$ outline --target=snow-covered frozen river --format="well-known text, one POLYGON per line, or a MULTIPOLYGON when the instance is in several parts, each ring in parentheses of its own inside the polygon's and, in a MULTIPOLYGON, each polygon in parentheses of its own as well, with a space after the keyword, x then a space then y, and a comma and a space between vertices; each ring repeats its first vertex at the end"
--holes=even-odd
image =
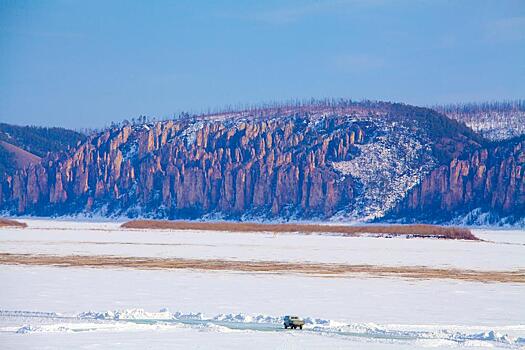
POLYGON ((331 235, 317 235, 241 233, 190 231, 128 230, 120 229, 118 223, 78 223, 65 221, 27 220, 29 227, 23 230, 17 229, 0 229, 0 252, 28 254, 79 255, 112 255, 141 257, 248 260, 338 263, 398 266, 426 266, 450 268, 493 270, 513 270, 525 267, 525 231, 473 231, 482 238, 491 242, 458 241, 434 239, 381 238, 369 237, 346 237, 331 235))
MULTIPOLYGON (((104 269, 0 265, 0 349, 84 349, 244 348, 309 349, 332 348, 387 349, 436 348, 440 349, 489 347, 515 350, 525 347, 525 283, 487 283, 440 279, 431 280, 369 277, 317 277, 292 274, 274 274, 185 270, 145 270, 110 268, 104 269), (283 331, 280 318, 286 314, 296 314, 307 319, 304 331, 283 331)), ((0 253, 112 255, 151 257, 217 258, 239 260, 304 261, 407 266, 413 265, 503 270, 525 269, 525 231, 475 231, 479 237, 493 242, 469 242, 428 239, 389 239, 366 237, 357 238, 311 235, 238 234, 215 232, 126 231, 111 223, 84 223, 28 220, 29 229, 0 229, 0 253)))
POLYGON ((374 278, 318 278, 293 275, 257 275, 230 272, 162 271, 124 269, 86 269, 51 267, 1 266, 0 273, 4 286, 0 292, 0 342, 5 349, 14 349, 71 348, 197 348, 213 344, 213 348, 249 347, 254 348, 338 348, 357 347, 361 349, 446 348, 489 346, 500 348, 518 348, 525 344, 525 304, 523 300, 525 286, 512 284, 433 281, 374 278), (309 319, 304 331, 283 332, 280 317, 286 314, 297 314, 309 319))

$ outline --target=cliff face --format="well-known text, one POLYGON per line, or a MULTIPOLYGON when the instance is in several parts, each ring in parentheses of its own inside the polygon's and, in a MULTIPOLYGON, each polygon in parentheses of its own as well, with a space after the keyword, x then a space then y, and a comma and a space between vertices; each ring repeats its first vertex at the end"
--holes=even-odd
POLYGON ((429 110, 397 105, 381 104, 370 106, 355 105, 338 108, 319 108, 209 116, 205 117, 118 127, 94 136, 65 154, 51 154, 39 163, 4 179, 0 192, 1 209, 16 214, 57 215, 83 213, 170 218, 218 217, 248 219, 283 218, 381 219, 386 214, 417 216, 430 210, 449 212, 491 204, 490 208, 507 214, 523 207, 525 192, 523 143, 485 149, 467 136, 468 132, 429 110), (455 129, 445 133, 433 124, 455 129))
POLYGON ((45 159, 43 163, 9 177, 2 188, 2 202, 4 207, 14 205, 18 214, 33 213, 41 214, 101 210, 111 213, 125 212, 130 215, 151 213, 155 216, 195 216, 216 212, 234 216, 243 214, 248 210, 272 216, 284 216, 292 213, 301 215, 330 216, 343 205, 349 203, 353 196, 352 178, 341 179, 329 163, 333 161, 349 159, 355 144, 365 142, 365 133, 359 123, 352 123, 342 118, 329 118, 321 120, 315 125, 309 125, 307 119, 291 118, 261 120, 246 122, 239 120, 231 123, 200 121, 163 122, 142 126, 127 126, 106 132, 80 146, 68 156, 45 159))
POLYGON ((460 159, 454 158, 448 163, 440 166, 433 170, 406 198, 398 207, 396 211, 396 217, 412 217, 425 219, 440 218, 447 219, 478 209, 486 213, 493 213, 503 217, 508 216, 519 218, 525 216, 525 137, 517 140, 495 145, 491 147, 482 147, 466 154, 460 159))

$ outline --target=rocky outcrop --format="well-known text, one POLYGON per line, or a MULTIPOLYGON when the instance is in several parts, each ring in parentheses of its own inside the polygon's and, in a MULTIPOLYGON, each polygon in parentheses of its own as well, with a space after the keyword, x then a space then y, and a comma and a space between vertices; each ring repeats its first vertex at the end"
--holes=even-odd
POLYGON ((298 117, 257 119, 250 121, 234 120, 229 123, 197 120, 170 121, 138 126, 128 125, 118 129, 109 130, 89 140, 68 155, 46 159, 41 164, 19 172, 3 183, 2 207, 16 208, 18 214, 34 213, 41 214, 102 210, 114 213, 175 217, 192 217, 212 213, 228 216, 241 216, 247 212, 258 213, 265 216, 311 215, 317 217, 328 217, 350 202, 353 196, 352 178, 342 179, 330 165, 330 161, 345 160, 349 158, 356 142, 363 142, 366 134, 359 124, 340 117, 322 118, 309 126, 310 120, 298 117))
POLYGON ((6 177, 0 188, 0 209, 11 214, 55 215, 83 213, 169 218, 217 217, 243 219, 281 218, 286 219, 345 218, 344 213, 370 213, 357 207, 372 204, 373 213, 384 215, 380 203, 398 204, 388 214, 387 218, 409 217, 424 220, 427 212, 441 217, 479 207, 511 215, 524 211, 525 194, 524 171, 524 141, 503 144, 483 145, 468 129, 430 110, 401 105, 375 103, 340 106, 262 110, 115 127, 98 134, 64 153, 51 153, 40 162, 6 177), (393 173, 384 169, 397 169, 398 181, 385 181, 393 173), (367 193, 385 198, 389 201, 369 199, 367 193), (403 137, 388 137, 388 133, 403 133, 403 137), (366 162, 367 152, 375 152, 370 161, 366 162), (360 171, 363 166, 380 168, 360 171), (403 142, 403 147, 394 147, 396 142, 403 142))
POLYGON ((518 218, 525 216, 525 138, 500 144, 493 144, 488 147, 481 147, 465 155, 461 158, 454 158, 449 162, 438 167, 425 177, 420 185, 415 188, 399 206, 396 211, 396 216, 403 217, 434 219, 439 218, 449 219, 457 215, 464 214, 476 209, 480 209, 484 212, 496 213, 501 216, 514 216, 518 218))

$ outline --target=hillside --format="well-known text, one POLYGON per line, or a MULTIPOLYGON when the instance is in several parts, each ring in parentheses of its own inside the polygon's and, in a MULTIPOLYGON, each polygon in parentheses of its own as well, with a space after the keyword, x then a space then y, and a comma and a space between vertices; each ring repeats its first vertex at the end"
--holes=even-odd
POLYGON ((0 141, 0 147, 11 156, 12 167, 16 169, 25 168, 32 164, 38 164, 41 160, 41 158, 29 152, 28 152, 21 148, 4 141, 0 141))
POLYGON ((66 154, 51 154, 39 165, 20 171, 3 185, 0 197, 2 208, 12 213, 46 215, 89 214, 178 219, 214 218, 244 220, 330 220, 443 222, 452 220, 477 209, 516 222, 523 217, 525 202, 525 178, 522 170, 525 160, 523 140, 512 140, 503 145, 488 142, 463 125, 432 110, 399 104, 338 102, 268 108, 150 123, 122 125, 93 136, 66 154))
POLYGON ((62 152, 84 140, 85 136, 77 132, 62 128, 55 128, 28 126, 20 126, 0 123, 0 175, 5 173, 12 174, 17 169, 27 168, 31 164, 38 163, 41 157, 45 156, 50 152, 62 152))
POLYGON ((432 170, 430 174, 424 177, 420 185, 414 188, 397 207, 391 218, 406 218, 402 221, 410 221, 438 222, 443 221, 469 225, 500 224, 525 223, 525 135, 503 142, 488 143, 482 147, 464 153, 460 158, 455 158, 448 164, 443 164, 432 170))
POLYGON ((441 106, 434 106, 433 108, 453 119, 460 121, 489 140, 498 141, 509 139, 525 135, 525 101, 521 100, 516 101, 502 102, 472 103, 447 105, 441 106))

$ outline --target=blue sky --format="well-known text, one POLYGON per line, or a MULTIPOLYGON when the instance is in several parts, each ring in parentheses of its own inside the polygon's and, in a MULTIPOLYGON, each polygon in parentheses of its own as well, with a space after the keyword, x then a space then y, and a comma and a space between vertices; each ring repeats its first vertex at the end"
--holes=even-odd
POLYGON ((378 99, 424 105, 439 103, 525 98, 525 1, 400 1, 378 0, 276 1, 24 1, 0 0, 0 121, 19 124, 56 125, 71 127, 101 127, 111 122, 142 115, 164 117, 183 111, 198 112, 218 107, 302 98, 342 97, 356 99, 378 99))

